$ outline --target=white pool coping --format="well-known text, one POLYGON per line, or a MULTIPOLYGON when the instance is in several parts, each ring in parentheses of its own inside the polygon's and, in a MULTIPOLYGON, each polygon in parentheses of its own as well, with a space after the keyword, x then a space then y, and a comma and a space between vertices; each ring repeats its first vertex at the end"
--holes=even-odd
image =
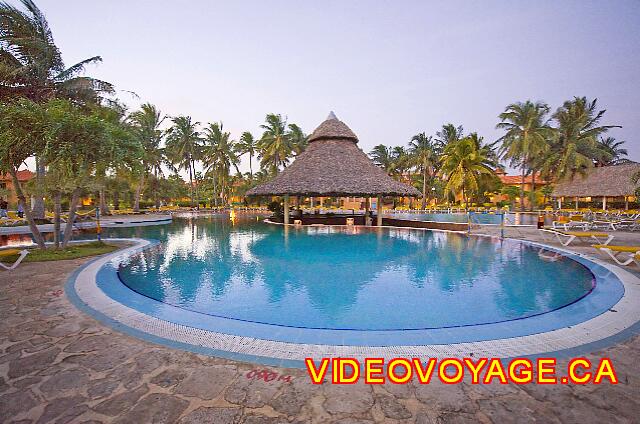
MULTIPOLYGON (((506 358, 540 355, 546 353, 578 348, 617 335, 640 321, 640 278, 621 268, 584 254, 580 256, 606 268, 617 276, 624 286, 624 296, 610 310, 580 324, 547 332, 518 337, 450 344, 379 346, 361 346, 314 344, 302 344, 239 336, 189 327, 153 317, 126 306, 110 298, 98 287, 96 279, 98 271, 109 262, 149 246, 152 242, 142 239, 108 239, 114 241, 129 241, 134 245, 95 260, 82 269, 71 283, 79 299, 91 309, 131 329, 174 343, 253 357, 261 357, 285 361, 302 361, 306 358, 337 357, 352 357, 361 360, 367 357, 382 357, 386 359, 397 357, 441 358, 446 357, 489 357, 506 358)), ((552 248, 566 253, 577 254, 568 250, 552 248)), ((546 245, 526 241, 534 245, 544 247, 546 245)))

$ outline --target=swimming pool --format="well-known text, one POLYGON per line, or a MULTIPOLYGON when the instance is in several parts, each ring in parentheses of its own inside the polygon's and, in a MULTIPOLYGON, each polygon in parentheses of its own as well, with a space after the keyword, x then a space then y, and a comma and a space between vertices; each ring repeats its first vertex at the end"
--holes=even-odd
POLYGON ((581 256, 550 247, 520 241, 416 229, 345 227, 287 227, 262 222, 260 216, 246 215, 231 219, 227 214, 178 218, 165 226, 109 229, 106 237, 139 237, 137 244, 121 253, 90 262, 68 281, 67 294, 76 305, 98 319, 138 337, 202 353, 254 361, 299 366, 305 354, 397 356, 399 350, 405 354, 466 355, 473 352, 504 357, 564 350, 610 337, 640 321, 639 308, 624 306, 625 302, 640 304, 639 280, 619 268, 603 266, 581 256), (624 277, 633 282, 625 293, 624 277))
POLYGON ((566 257, 551 261, 541 258, 537 249, 520 243, 451 233, 398 229, 352 229, 336 227, 307 227, 287 229, 250 220, 241 220, 232 225, 228 219, 194 220, 180 232, 168 233, 163 242, 119 264, 118 275, 125 285, 143 296, 193 312, 238 320, 291 327, 342 330, 348 329, 369 330, 433 329, 502 322, 542 314, 565 307, 587 295, 593 289, 594 277, 586 267, 566 257))

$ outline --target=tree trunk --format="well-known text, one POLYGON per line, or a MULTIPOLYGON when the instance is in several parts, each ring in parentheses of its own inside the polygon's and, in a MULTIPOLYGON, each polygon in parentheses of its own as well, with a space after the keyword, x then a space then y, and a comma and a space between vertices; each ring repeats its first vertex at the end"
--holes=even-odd
POLYGON ((154 185, 153 183, 154 197, 156 211, 160 209, 160 201, 158 191, 158 186, 159 182, 158 177, 158 172, 156 168, 154 171, 154 185))
POLYGON ((191 206, 193 209, 194 205, 194 198, 193 183, 193 179, 191 162, 189 162, 189 174, 190 188, 191 206))
POLYGON ((79 188, 75 188, 72 193, 67 221, 65 227, 64 235, 63 239, 62 248, 66 248, 72 236, 73 226, 76 214, 77 207, 80 199, 81 189, 79 188))
MULTIPOLYGON (((45 206, 44 199, 41 193, 39 193, 34 197, 34 201, 32 207, 33 215, 34 219, 45 219, 45 206)), ((45 174, 45 165, 42 159, 41 159, 36 156, 36 185, 38 193, 43 187, 43 181, 45 174)))
POLYGON ((20 183, 17 177, 17 170, 12 166, 9 167, 9 172, 12 178, 14 189, 16 193, 18 200, 21 204, 28 222, 31 231, 35 242, 40 249, 46 249, 45 241, 42 235, 38 229, 34 219, 34 215, 32 210, 26 203, 25 196, 20 183))
POLYGON ((145 176, 144 171, 141 175, 136 188, 135 193, 133 209, 134 212, 139 212, 140 208, 140 198, 142 190, 144 184, 145 176))
POLYGON ((119 210, 119 191, 117 190, 115 190, 113 194, 113 200, 114 210, 119 210))
POLYGON ((535 169, 533 170, 532 171, 532 183, 531 194, 530 198, 531 206, 530 210, 532 211, 535 209, 536 203, 535 183, 535 173, 536 173, 535 169))
POLYGON ((426 203, 427 195, 426 187, 427 173, 426 166, 425 169, 423 171, 423 182, 422 189, 423 187, 422 200, 422 207, 423 211, 426 207, 426 203))
POLYGON ((525 172, 526 170, 524 162, 522 165, 521 179, 520 196, 520 212, 524 212, 525 208, 524 201, 524 194, 525 176, 526 176, 525 172))
POLYGON ((253 180, 252 163, 252 159, 253 155, 251 153, 249 154, 250 160, 250 164, 249 162, 250 168, 250 176, 251 180, 253 180))
POLYGON ((199 200, 198 189, 198 183, 196 175, 195 164, 195 162, 192 158, 193 177, 194 177, 195 185, 194 184, 196 203, 196 209, 199 209, 200 204, 199 200))
POLYGON ((104 215, 108 215, 110 213, 106 200, 106 194, 105 189, 106 188, 102 187, 99 190, 99 202, 100 214, 104 216, 104 215))
POLYGON ((54 197, 54 246, 57 250, 60 246, 60 239, 61 217, 61 192, 55 192, 54 197))

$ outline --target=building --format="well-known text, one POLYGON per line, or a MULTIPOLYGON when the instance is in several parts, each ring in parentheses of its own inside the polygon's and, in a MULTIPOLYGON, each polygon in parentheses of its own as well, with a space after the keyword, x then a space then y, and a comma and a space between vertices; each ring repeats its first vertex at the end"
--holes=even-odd
POLYGON ((629 208, 629 203, 636 201, 635 194, 639 184, 633 182, 632 178, 635 174, 640 173, 640 164, 634 162, 625 164, 602 167, 596 167, 589 169, 585 175, 577 175, 573 178, 559 183, 555 186, 552 197, 556 199, 558 208, 566 207, 569 203, 578 210, 582 201, 584 207, 589 203, 598 202, 606 210, 613 202, 619 207, 629 208))
MULTIPOLYGON (((7 197, 10 207, 15 207, 17 204, 17 198, 12 178, 10 174, 0 175, 0 197, 7 197)), ((27 170, 22 170, 17 172, 17 176, 20 183, 24 184, 31 180, 35 176, 34 172, 27 170)))

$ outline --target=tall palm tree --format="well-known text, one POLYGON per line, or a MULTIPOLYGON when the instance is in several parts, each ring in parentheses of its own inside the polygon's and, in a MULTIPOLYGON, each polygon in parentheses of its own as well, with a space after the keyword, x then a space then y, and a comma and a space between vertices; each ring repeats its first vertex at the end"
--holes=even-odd
POLYGON ((294 147, 291 139, 291 135, 287 128, 287 121, 279 114, 268 114, 265 119, 266 122, 260 126, 264 131, 261 138, 258 143, 258 148, 260 152, 261 162, 261 167, 273 174, 277 173, 280 167, 286 167, 294 151, 294 147))
MULTIPOLYGON (((164 134, 160 127, 165 118, 155 106, 149 103, 144 103, 139 110, 134 112, 129 115, 129 120, 132 124, 134 133, 138 139, 143 149, 143 154, 141 160, 141 170, 139 180, 136 187, 133 211, 138 211, 141 192, 145 182, 145 178, 152 172, 156 180, 162 173, 162 166, 169 163, 165 155, 165 151, 161 146, 164 134)), ((154 197, 157 208, 159 205, 159 201, 157 193, 157 187, 154 188, 154 197)))
MULTIPOLYGON (((95 103, 103 93, 113 93, 113 86, 107 82, 83 76, 86 65, 103 61, 100 56, 91 57, 66 68, 61 53, 55 44, 52 33, 44 15, 32 0, 21 0, 24 11, 6 2, 0 2, 0 99, 9 99, 24 97, 37 102, 44 102, 54 97, 64 98, 80 103, 95 103)), ((33 204, 34 218, 39 219, 44 218, 44 200, 41 195, 37 195, 33 204)), ((36 155, 36 184, 42 187, 46 164, 36 155)))
POLYGON ((506 130, 506 134, 497 141, 502 143, 500 149, 502 157, 510 162, 512 166, 518 166, 521 170, 520 201, 520 210, 524 212, 524 190, 526 174, 532 173, 531 208, 534 207, 536 165, 538 164, 540 158, 548 148, 548 141, 553 131, 548 124, 547 115, 550 109, 545 103, 539 102, 534 103, 528 100, 524 103, 519 102, 508 105, 503 113, 499 115, 501 122, 497 124, 496 128, 506 130))
POLYGON ((460 140, 463 136, 463 131, 464 131, 462 126, 457 126, 457 127, 450 123, 449 123, 442 126, 442 129, 436 132, 436 141, 440 146, 442 148, 450 143, 460 140))
POLYGON ((596 166, 603 166, 616 165, 629 162, 629 159, 625 157, 628 153, 627 149, 622 147, 625 141, 618 141, 613 137, 601 137, 598 142, 598 147, 603 153, 602 157, 596 160, 596 166))
POLYGON ((468 194, 473 193, 478 193, 482 177, 494 175, 493 169, 496 164, 492 150, 490 146, 482 145, 482 139, 475 134, 470 135, 457 141, 451 142, 445 146, 441 159, 441 171, 446 178, 446 189, 455 192, 461 191, 465 205, 468 205, 468 194))
POLYGON ((598 125, 607 110, 597 110, 597 98, 590 102, 584 97, 575 97, 572 101, 567 101, 553 114, 552 119, 558 124, 554 136, 551 140, 549 151, 541 165, 541 169, 544 174, 557 179, 572 178, 577 174, 583 174, 603 155, 603 151, 598 144, 598 138, 612 128, 621 127, 613 125, 598 125))
POLYGON ((230 139, 230 132, 223 132, 223 123, 212 123, 204 131, 204 144, 202 150, 202 158, 206 173, 212 177, 214 185, 214 201, 216 205, 219 196, 224 203, 227 200, 231 178, 230 172, 233 166, 237 173, 242 175, 238 167, 239 159, 236 153, 237 149, 234 144, 230 139))
POLYGON ((395 167, 392 149, 382 144, 379 144, 373 148, 369 154, 374 163, 378 166, 382 168, 386 171, 388 175, 392 175, 395 171, 395 167))
MULTIPOLYGON (((192 208, 194 205, 194 185, 195 169, 196 162, 200 160, 201 148, 201 141, 200 134, 198 130, 199 122, 193 122, 190 116, 179 116, 171 119, 173 124, 169 129, 167 135, 166 144, 167 152, 173 164, 177 165, 177 168, 189 171, 190 194, 192 208)), ((197 185, 196 188, 195 186, 197 196, 197 185)))
POLYGON ((32 0, 20 0, 26 10, 23 11, 6 2, 0 2, 0 98, 24 97, 37 102, 45 101, 53 97, 60 97, 75 101, 97 102, 99 93, 113 93, 113 86, 106 82, 80 75, 84 72, 86 65, 103 61, 100 56, 91 57, 66 68, 61 53, 55 44, 52 33, 44 15, 32 0))
POLYGON ((249 132, 243 132, 237 145, 238 149, 238 153, 241 155, 248 154, 249 156, 250 178, 253 179, 252 162, 257 150, 257 143, 253 135, 249 132))
POLYGON ((307 137, 302 130, 297 124, 292 123, 288 125, 289 135, 294 153, 297 155, 306 149, 307 145, 307 137))
POLYGON ((428 177, 432 176, 437 165, 439 157, 439 150, 431 137, 423 132, 413 136, 409 144, 410 162, 418 171, 422 176, 422 209, 426 208, 427 198, 427 183, 428 177))

